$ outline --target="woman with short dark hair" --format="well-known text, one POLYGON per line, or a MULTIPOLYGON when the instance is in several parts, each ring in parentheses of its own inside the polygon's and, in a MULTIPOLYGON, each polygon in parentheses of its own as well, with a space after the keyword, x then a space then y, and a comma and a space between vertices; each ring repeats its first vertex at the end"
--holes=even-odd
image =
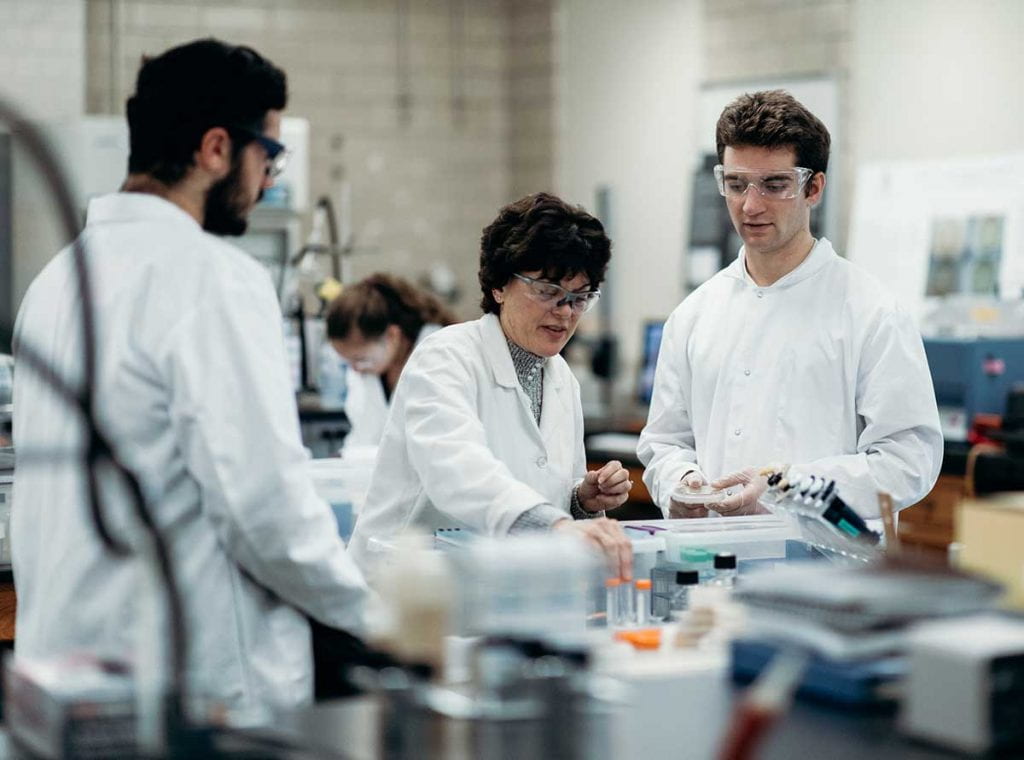
POLYGON ((366 570, 371 561, 367 548, 371 538, 391 539, 411 525, 424 528, 457 527, 492 536, 551 530, 577 531, 608 554, 617 572, 628 578, 631 572, 631 545, 616 521, 606 519, 603 512, 624 504, 631 484, 626 470, 616 461, 588 474, 585 467, 582 412, 578 383, 559 353, 575 331, 579 320, 597 301, 610 256, 610 243, 600 222, 581 208, 541 192, 507 205, 482 234, 479 276, 485 314, 478 320, 448 327, 424 339, 406 365, 394 395, 365 506, 357 522, 349 549, 366 570))

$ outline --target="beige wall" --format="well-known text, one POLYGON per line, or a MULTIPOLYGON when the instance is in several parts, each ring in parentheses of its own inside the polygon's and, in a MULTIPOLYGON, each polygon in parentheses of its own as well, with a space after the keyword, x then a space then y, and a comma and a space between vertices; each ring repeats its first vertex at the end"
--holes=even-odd
POLYGON ((84 100, 85 14, 82 0, 0 0, 0 71, 4 72, 0 86, 0 93, 22 107, 30 117, 45 119, 82 114, 84 100))
POLYGON ((1019 0, 900 0, 858 0, 854 3, 851 72, 851 123, 855 154, 859 161, 937 159, 964 156, 988 156, 1024 150, 1024 3, 1019 0))
MULTIPOLYGON (((698 51, 700 16, 697 0, 647 0, 641 3, 623 3, 616 0, 562 0, 559 12, 557 58, 558 83, 557 178, 559 192, 593 210, 597 188, 607 187, 610 197, 609 229, 615 246, 606 289, 611 308, 612 326, 621 341, 623 369, 616 395, 627 398, 635 389, 635 370, 640 350, 641 326, 645 320, 664 318, 678 302, 682 291, 683 246, 687 236, 689 198, 700 65, 698 51)), ((588 314, 587 323, 597 321, 588 314)))

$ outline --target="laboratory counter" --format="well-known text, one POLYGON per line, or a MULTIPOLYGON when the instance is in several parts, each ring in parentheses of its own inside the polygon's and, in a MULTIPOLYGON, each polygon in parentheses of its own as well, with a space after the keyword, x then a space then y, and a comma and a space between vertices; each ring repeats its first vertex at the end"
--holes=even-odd
MULTIPOLYGON (((839 710, 799 701, 766 735, 755 755, 762 760, 792 760, 799 757, 828 758, 832 760, 948 760, 968 756, 909 739, 897 733, 895 716, 891 714, 844 713, 839 710)), ((329 756, 359 760, 377 760, 383 757, 376 745, 379 709, 373 697, 363 697, 322 704, 284 716, 276 725, 286 735, 316 756, 329 756)), ((682 760, 710 760, 686 754, 686 744, 681 743, 674 753, 671 748, 644 748, 644 754, 667 754, 682 760)), ((470 760, 471 752, 467 748, 438 755, 425 751, 419 756, 424 760, 470 760)), ((25 757, 6 747, 4 736, 0 757, 25 757)), ((1016 754, 986 755, 993 758, 1021 757, 1018 749, 1016 754)))

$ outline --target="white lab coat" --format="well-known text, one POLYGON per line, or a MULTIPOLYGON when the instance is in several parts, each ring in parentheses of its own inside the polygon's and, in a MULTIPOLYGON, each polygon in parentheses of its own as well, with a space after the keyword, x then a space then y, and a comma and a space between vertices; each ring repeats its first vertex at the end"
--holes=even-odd
POLYGON ((552 505, 568 513, 572 487, 585 476, 582 411, 578 384, 562 356, 548 358, 544 371, 542 412, 539 428, 519 382, 498 317, 488 314, 481 319, 444 328, 424 340, 408 360, 395 392, 364 507, 348 547, 362 568, 372 570, 373 558, 366 546, 372 537, 391 541, 412 525, 431 531, 439 527, 458 527, 489 535, 504 535, 523 512, 542 504, 552 505))
MULTIPOLYGON (((316 495, 308 477, 284 348, 281 315, 270 279, 258 262, 204 230, 179 207, 150 194, 118 193, 91 201, 85 231, 96 304, 97 368, 95 395, 97 417, 126 464, 138 474, 169 544, 185 601, 191 644, 188 676, 193 687, 239 708, 298 705, 312 698, 311 645, 306 613, 332 626, 359 631, 366 586, 339 537, 329 506, 316 495)), ((139 562, 116 559, 104 551, 89 518, 81 466, 56 454, 82 446, 81 420, 22 363, 15 379, 15 439, 18 462, 11 523, 13 558, 19 598, 16 651, 19 656, 50 657, 73 649, 129 658, 135 645, 139 562), (55 451, 54 460, 41 466, 23 458, 26 452, 55 451)), ((16 344, 30 343, 76 383, 82 376, 81 324, 70 252, 66 250, 53 259, 27 291, 16 325, 16 344)), ((107 491, 103 507, 120 535, 132 530, 123 493, 107 491)))
POLYGON ((898 508, 914 504, 932 488, 941 467, 943 445, 934 393, 920 335, 912 320, 874 278, 838 256, 824 238, 795 270, 768 287, 757 287, 746 271, 743 254, 684 300, 667 321, 661 345, 648 421, 639 439, 638 455, 647 467, 643 478, 657 504, 667 511, 672 489, 687 469, 698 469, 710 479, 750 466, 789 462, 805 472, 836 479, 840 495, 864 517, 878 517, 877 490, 890 492, 898 508))
MULTIPOLYGON (((343 443, 342 452, 352 447, 378 446, 382 437, 389 410, 389 403, 385 395, 380 375, 360 372, 346 364, 346 383, 347 393, 344 406, 351 428, 343 443)), ((421 328, 416 341, 416 346, 427 336, 441 328, 438 324, 427 324, 421 328)))

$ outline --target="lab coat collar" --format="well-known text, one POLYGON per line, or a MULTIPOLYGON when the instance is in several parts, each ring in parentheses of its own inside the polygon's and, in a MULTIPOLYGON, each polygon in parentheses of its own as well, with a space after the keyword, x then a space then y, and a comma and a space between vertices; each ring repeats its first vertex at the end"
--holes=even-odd
POLYGON ((117 192, 90 199, 87 209, 87 224, 148 220, 175 220, 186 223, 198 228, 198 222, 180 207, 172 202, 151 193, 129 192, 117 192))
POLYGON ((726 276, 743 281, 752 287, 758 287, 764 290, 783 290, 811 277, 817 273, 838 256, 827 238, 822 237, 816 242, 808 256, 792 271, 771 285, 764 287, 758 286, 752 279, 746 269, 745 262, 745 247, 741 248, 740 253, 736 260, 724 270, 726 276))
MULTIPOLYGON (((516 374, 510 351, 507 344, 505 335, 497 315, 489 313, 480 318, 480 325, 484 355, 490 367, 496 383, 502 387, 516 388, 520 387, 519 379, 516 374)), ((562 376, 554 377, 560 373, 546 371, 544 383, 546 388, 550 382, 554 388, 560 388, 562 383, 562 376)), ((545 365, 546 370, 551 370, 551 363, 546 360, 545 365)))

